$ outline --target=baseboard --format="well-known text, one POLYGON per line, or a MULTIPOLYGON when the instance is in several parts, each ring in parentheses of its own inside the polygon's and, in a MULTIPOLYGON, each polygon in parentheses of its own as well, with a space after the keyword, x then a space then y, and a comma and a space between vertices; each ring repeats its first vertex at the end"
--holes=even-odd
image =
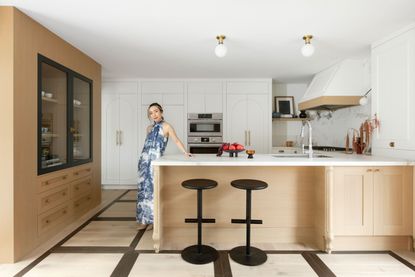
POLYGON ((123 189, 137 189, 137 185, 136 184, 128 185, 116 185, 102 184, 102 189, 106 190, 106 189, 110 190, 123 189))

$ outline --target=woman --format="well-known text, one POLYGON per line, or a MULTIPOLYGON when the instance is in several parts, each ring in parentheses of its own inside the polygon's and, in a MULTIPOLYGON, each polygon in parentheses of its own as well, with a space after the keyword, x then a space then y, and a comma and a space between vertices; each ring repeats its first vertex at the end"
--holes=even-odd
POLYGON ((191 154, 186 152, 186 150, 183 144, 177 136, 172 126, 164 121, 162 107, 157 103, 152 103, 148 108, 148 118, 154 123, 147 127, 147 134, 139 161, 138 166, 139 174, 136 217, 138 224, 143 224, 150 225, 148 229, 153 227, 149 224, 153 224, 153 170, 151 164, 152 161, 162 156, 166 148, 169 137, 174 141, 179 149, 187 156, 191 156, 191 154))

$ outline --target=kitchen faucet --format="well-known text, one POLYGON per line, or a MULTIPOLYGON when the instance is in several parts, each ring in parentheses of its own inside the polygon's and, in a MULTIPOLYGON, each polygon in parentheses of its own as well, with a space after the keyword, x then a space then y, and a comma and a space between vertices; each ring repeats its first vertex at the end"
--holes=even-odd
POLYGON ((300 132, 301 140, 302 154, 306 154, 304 140, 304 133, 305 125, 308 125, 309 135, 308 155, 309 158, 313 158, 312 140, 312 128, 311 124, 309 120, 304 120, 302 121, 301 134, 300 132))

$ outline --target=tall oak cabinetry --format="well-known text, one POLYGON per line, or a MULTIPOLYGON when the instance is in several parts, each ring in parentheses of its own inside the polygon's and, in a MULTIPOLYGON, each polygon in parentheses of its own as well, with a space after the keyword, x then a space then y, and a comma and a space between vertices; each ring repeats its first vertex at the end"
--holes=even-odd
POLYGON ((413 25, 390 37, 372 45, 372 84, 373 88, 372 97, 372 112, 377 115, 380 120, 381 124, 380 128, 376 131, 373 142, 373 149, 375 154, 387 154, 393 156, 404 156, 410 158, 415 156, 415 46, 415 25, 413 25))

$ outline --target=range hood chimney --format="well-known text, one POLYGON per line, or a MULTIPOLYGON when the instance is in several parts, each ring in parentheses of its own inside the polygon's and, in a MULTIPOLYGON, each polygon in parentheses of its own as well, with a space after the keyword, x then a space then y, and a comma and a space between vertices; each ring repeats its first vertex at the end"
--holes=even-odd
POLYGON ((359 99, 363 96, 370 86, 369 67, 367 59, 363 60, 355 60, 347 59, 334 65, 329 68, 318 73, 314 76, 303 97, 299 103, 299 110, 334 110, 346 107, 359 105, 359 99))

